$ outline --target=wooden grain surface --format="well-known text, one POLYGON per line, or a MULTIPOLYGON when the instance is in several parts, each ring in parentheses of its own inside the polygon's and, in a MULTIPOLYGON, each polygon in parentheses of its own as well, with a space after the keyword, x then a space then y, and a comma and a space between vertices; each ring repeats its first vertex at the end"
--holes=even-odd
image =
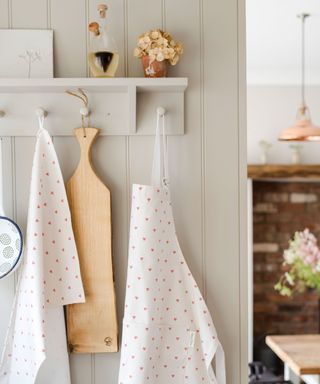
POLYGON ((304 375, 320 374, 320 337, 319 333, 314 335, 290 335, 268 336, 266 338, 266 343, 277 355, 284 363, 287 363, 290 368, 299 376, 304 375))
POLYGON ((248 178, 255 180, 263 179, 282 178, 294 178, 299 179, 303 178, 314 179, 320 179, 320 164, 301 164, 297 165, 277 164, 268 164, 266 165, 248 165, 248 178))
POLYGON ((118 348, 118 331, 116 311, 112 261, 111 226, 111 215, 110 192, 94 172, 91 161, 91 146, 100 130, 93 128, 85 128, 85 136, 83 128, 75 129, 75 134, 80 145, 80 162, 75 172, 68 182, 66 188, 71 212, 73 227, 80 261, 81 273, 87 302, 83 304, 75 304, 67 307, 67 331, 70 350, 75 353, 117 352, 118 348))

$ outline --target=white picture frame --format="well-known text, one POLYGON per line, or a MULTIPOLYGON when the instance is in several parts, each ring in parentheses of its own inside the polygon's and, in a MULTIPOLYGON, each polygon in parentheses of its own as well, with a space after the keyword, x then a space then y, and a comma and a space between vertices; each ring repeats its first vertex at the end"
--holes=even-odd
POLYGON ((52 78, 54 74, 53 67, 53 30, 37 30, 15 29, 0 29, 0 78, 52 78))

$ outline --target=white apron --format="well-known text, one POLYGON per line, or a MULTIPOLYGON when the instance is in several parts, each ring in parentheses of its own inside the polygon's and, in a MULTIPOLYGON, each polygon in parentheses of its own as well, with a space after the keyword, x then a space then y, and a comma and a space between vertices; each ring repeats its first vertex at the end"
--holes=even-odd
POLYGON ((47 131, 42 128, 43 120, 40 120, 41 128, 38 132, 32 170, 26 240, 23 262, 21 268, 13 307, 0 367, 0 384, 32 384, 36 382, 40 384, 70 384, 69 363, 67 349, 63 305, 85 301, 80 272, 78 256, 72 229, 70 214, 63 179, 52 141, 47 131))
POLYGON ((175 229, 168 185, 168 173, 166 140, 164 132, 164 116, 162 120, 162 151, 160 136, 160 118, 158 116, 151 186, 133 185, 128 267, 126 294, 119 379, 118 384, 201 384, 226 384, 224 354, 210 314, 199 289, 186 263, 179 245, 175 229), (215 376, 211 363, 216 356, 216 374, 215 376))

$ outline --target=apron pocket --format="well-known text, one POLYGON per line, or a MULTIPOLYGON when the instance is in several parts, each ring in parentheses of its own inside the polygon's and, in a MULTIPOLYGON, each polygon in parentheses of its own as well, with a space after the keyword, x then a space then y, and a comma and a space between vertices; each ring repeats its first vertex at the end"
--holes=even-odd
POLYGON ((119 380, 119 384, 142 384, 149 382, 153 384, 167 384, 171 383, 178 384, 183 384, 185 380, 185 373, 189 349, 193 347, 195 332, 179 326, 173 325, 149 325, 125 322, 123 328, 123 335, 122 350, 119 380))

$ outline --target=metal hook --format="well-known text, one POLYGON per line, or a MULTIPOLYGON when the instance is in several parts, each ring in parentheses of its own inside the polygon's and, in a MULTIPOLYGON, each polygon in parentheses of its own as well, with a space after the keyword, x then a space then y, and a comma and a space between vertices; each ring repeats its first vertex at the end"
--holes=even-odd
POLYGON ((78 94, 69 90, 66 90, 66 93, 70 95, 78 98, 83 102, 84 106, 84 107, 80 109, 80 113, 81 117, 83 131, 84 137, 86 137, 85 124, 85 118, 89 118, 87 120, 87 125, 91 124, 90 123, 89 121, 90 111, 88 108, 88 97, 85 93, 83 89, 79 88, 78 89, 78 94))

